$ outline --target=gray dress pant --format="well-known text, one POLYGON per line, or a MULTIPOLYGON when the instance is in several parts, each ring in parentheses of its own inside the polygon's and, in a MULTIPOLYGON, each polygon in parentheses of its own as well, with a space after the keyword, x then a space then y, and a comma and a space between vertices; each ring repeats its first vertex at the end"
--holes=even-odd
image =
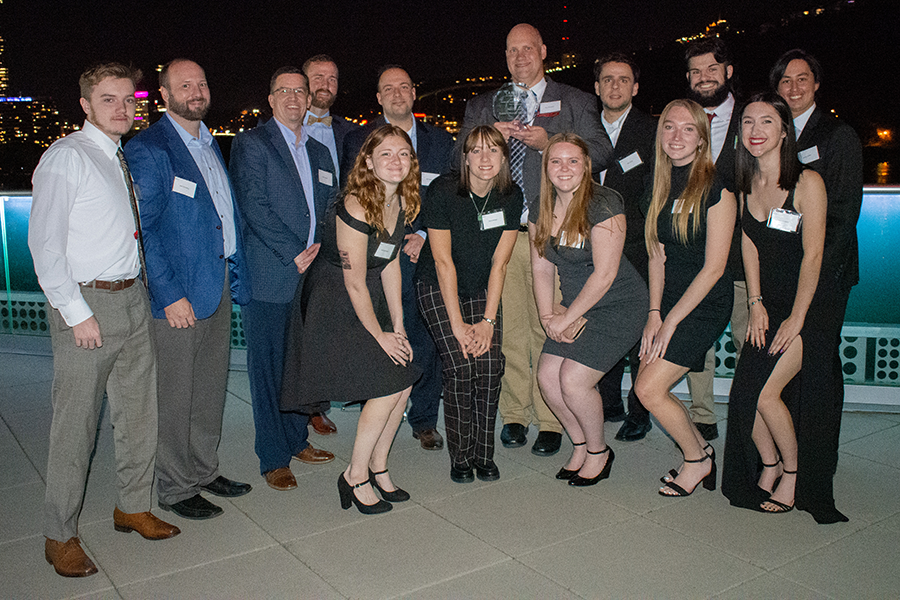
POLYGON ((157 440, 157 418, 156 369, 150 328, 151 316, 146 291, 139 281, 129 288, 115 292, 82 287, 82 293, 100 326, 102 346, 92 350, 76 347, 73 332, 55 308, 49 315, 54 367, 52 394, 53 416, 51 425, 44 511, 44 535, 51 539, 64 542, 77 534, 77 521, 82 507, 91 454, 94 448, 104 391, 107 395, 111 422, 114 429, 114 443, 118 484, 117 507, 127 514, 149 511, 157 440))

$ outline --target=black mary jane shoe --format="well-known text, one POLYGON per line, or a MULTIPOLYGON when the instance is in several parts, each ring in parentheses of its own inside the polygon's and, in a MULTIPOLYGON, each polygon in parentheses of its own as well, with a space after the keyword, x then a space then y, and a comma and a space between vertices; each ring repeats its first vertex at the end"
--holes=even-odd
POLYGON ((369 480, 372 486, 379 491, 383 499, 389 502, 401 502, 408 501, 410 497, 409 493, 398 487, 391 491, 384 490, 376 481, 376 476, 388 473, 387 469, 377 472, 373 472, 370 468, 369 473, 370 477, 369 480))

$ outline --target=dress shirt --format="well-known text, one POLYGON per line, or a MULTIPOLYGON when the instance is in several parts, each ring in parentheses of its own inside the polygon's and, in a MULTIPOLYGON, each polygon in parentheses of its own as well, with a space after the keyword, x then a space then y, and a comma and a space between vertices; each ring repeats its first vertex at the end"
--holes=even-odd
MULTIPOLYGON (((303 127, 307 131, 309 136, 317 140, 327 147, 331 155, 335 170, 335 176, 339 182, 340 178, 339 164, 336 145, 335 138, 332 126, 319 122, 309 125, 308 122, 311 116, 317 116, 308 111, 306 115, 303 127)), ((327 111, 322 117, 330 116, 330 112, 327 111)))
POLYGON ((717 161, 726 140, 727 134, 735 104, 735 100, 733 94, 729 93, 727 99, 717 107, 703 109, 708 114, 716 114, 710 123, 711 131, 711 149, 714 162, 717 161))
POLYGON ((81 294, 79 283, 97 280, 113 281, 138 277, 140 270, 135 224, 123 171, 116 153, 120 146, 87 120, 82 129, 54 142, 42 157, 33 177, 33 200, 29 225, 28 240, 40 284, 51 306, 55 307, 70 327, 89 319, 94 314, 81 294))
MULTIPOLYGON (((529 106, 529 111, 533 116, 538 114, 541 101, 547 86, 547 82, 546 78, 543 78, 528 90, 532 93, 528 96, 529 103, 533 103, 533 106, 529 106)), ((533 119, 528 122, 529 125, 533 124, 533 119)))
POLYGON ((236 237, 231 186, 223 166, 212 147, 213 138, 207 127, 200 121, 200 139, 193 136, 172 118, 170 114, 166 112, 165 116, 170 122, 185 144, 200 172, 212 197, 218 215, 221 221, 224 246, 224 256, 231 257, 236 250, 236 237))
MULTIPOLYGON (((404 130, 410 138, 411 142, 412 142, 413 150, 417 152, 416 121, 414 115, 412 118, 412 127, 408 130, 404 130)), ((391 124, 387 116, 383 114, 386 123, 391 124)))
MULTIPOLYGON (((627 109, 616 120, 611 123, 606 120, 604 110, 601 114, 601 121, 608 135, 613 148, 615 148, 623 124, 633 105, 629 105, 627 109)), ((603 184, 605 180, 606 170, 604 169, 600 175, 600 183, 603 184)))
POLYGON ((306 146, 309 135, 305 127, 301 127, 301 133, 298 145, 296 134, 276 119, 277 124, 287 144, 300 177, 310 217, 309 234, 306 247, 308 248, 314 243, 316 226, 316 215, 314 199, 314 187, 311 166, 306 146))
POLYGON ((803 113, 795 118, 793 120, 795 131, 795 139, 799 139, 805 126, 810 118, 813 112, 816 108, 815 102, 812 106, 803 113))

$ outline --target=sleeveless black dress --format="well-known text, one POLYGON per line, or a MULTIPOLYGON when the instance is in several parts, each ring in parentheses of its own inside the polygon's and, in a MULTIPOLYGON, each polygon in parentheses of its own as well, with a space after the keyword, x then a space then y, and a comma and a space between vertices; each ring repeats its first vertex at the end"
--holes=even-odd
MULTIPOLYGON (((691 164, 681 167, 672 166, 670 194, 658 217, 657 224, 658 239, 664 246, 666 259, 665 266, 665 280, 661 306, 661 315, 663 320, 680 299, 703 267, 705 258, 707 211, 720 201, 723 188, 721 181, 718 177, 702 206, 699 232, 686 243, 678 240, 673 229, 673 208, 687 185, 691 164)), ((668 345, 664 359, 673 363, 699 372, 703 370, 706 353, 724 331, 730 319, 733 306, 733 282, 731 272, 727 269, 702 301, 679 323, 668 345)), ((694 216, 689 224, 689 237, 692 230, 694 216)))
POLYGON ((289 344, 300 344, 299 353, 288 348, 281 402, 282 410, 310 413, 317 412, 332 402, 351 404, 396 393, 412 385, 422 374, 417 365, 397 366, 358 319, 346 288, 337 245, 336 218, 340 219, 352 228, 368 236, 366 283, 376 315, 383 330, 390 331, 392 327, 381 281, 382 271, 399 253, 405 233, 403 210, 399 212, 392 234, 378 232, 375 228, 350 216, 342 199, 334 203, 326 215, 321 249, 298 293, 303 296, 295 299, 289 344))
MULTIPOLYGON (((732 505, 757 510, 770 494, 757 486, 761 467, 758 451, 751 437, 756 414, 758 397, 781 356, 769 356, 768 350, 782 322, 790 316, 796 295, 803 253, 802 232, 786 232, 768 227, 765 221, 758 221, 749 211, 745 197, 741 222, 743 231, 755 245, 759 256, 760 290, 769 319, 764 348, 755 348, 750 343, 745 344, 733 379, 730 396, 722 485, 722 491, 732 505)), ((785 389, 781 397, 791 411, 793 420, 797 424, 796 414, 797 394, 803 369, 785 389)), ((794 212, 794 190, 791 190, 781 207, 794 212)), ((810 323, 808 318, 800 334, 801 340, 810 323)), ((735 333, 744 336, 746 331, 735 333)))

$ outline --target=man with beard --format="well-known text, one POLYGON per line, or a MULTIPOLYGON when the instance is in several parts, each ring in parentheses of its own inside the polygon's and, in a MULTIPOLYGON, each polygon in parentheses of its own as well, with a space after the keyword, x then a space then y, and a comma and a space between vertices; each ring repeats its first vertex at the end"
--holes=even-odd
MULTIPOLYGON (((733 93, 733 63, 724 42, 717 38, 704 38, 693 43, 686 49, 687 79, 689 84, 688 97, 702 106, 710 119, 711 137, 711 149, 718 176, 723 178, 727 189, 734 190, 734 170, 736 146, 740 132, 739 113, 735 111, 735 99, 733 93)), ((692 400, 691 417, 704 439, 711 440, 718 438, 717 419, 714 409, 713 383, 715 367, 715 347, 707 352, 704 369, 701 373, 688 372, 687 380, 692 400)), ((734 301, 731 321, 732 337, 737 359, 740 354, 749 317, 747 302, 747 293, 740 248, 741 233, 738 216, 728 261, 728 266, 734 277, 734 301)))
POLYGON ((311 99, 311 105, 306 114, 304 125, 309 135, 326 146, 330 152, 338 177, 340 177, 339 169, 343 155, 343 141, 346 134, 358 126, 345 118, 331 114, 330 110, 336 99, 339 81, 338 67, 332 58, 324 53, 309 58, 301 67, 309 82, 311 99))
POLYGON ((251 299, 240 226, 231 186, 219 147, 202 121, 209 108, 210 95, 204 70, 191 60, 175 59, 160 71, 160 90, 168 112, 162 119, 128 143, 125 151, 138 194, 152 310, 158 370, 159 434, 156 470, 159 507, 189 519, 207 519, 221 514, 223 510, 200 495, 201 490, 218 496, 234 497, 249 493, 251 485, 232 481, 220 475, 217 451, 221 433, 230 345, 231 300, 244 305, 251 299))

